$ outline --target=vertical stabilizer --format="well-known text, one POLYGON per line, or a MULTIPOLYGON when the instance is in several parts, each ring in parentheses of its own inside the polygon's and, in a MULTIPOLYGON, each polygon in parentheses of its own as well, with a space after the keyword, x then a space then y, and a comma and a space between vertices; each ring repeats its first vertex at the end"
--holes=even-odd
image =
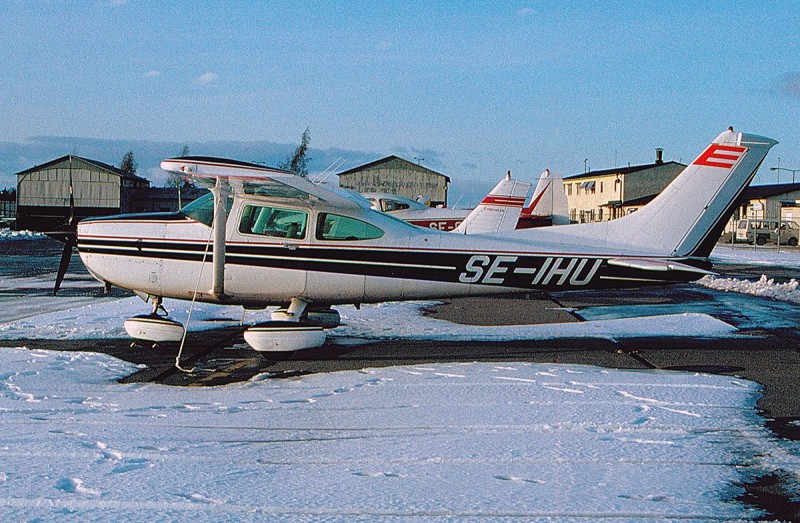
POLYGON ((564 189, 563 180, 560 174, 552 173, 547 168, 541 175, 531 198, 530 204, 522 210, 521 218, 531 220, 541 218, 549 218, 551 225, 562 225, 570 223, 568 212, 568 201, 564 189))
POLYGON ((515 229, 531 184, 512 179, 509 172, 453 232, 475 234, 491 233, 503 231, 511 231, 515 229))
MULTIPOLYGON (((778 143, 773 139, 757 135, 738 133, 730 129, 722 133, 653 200, 635 213, 610 221, 563 226, 558 228, 557 241, 574 245, 591 246, 622 255, 681 257, 708 257, 743 192, 752 180, 771 147, 778 143)), ((544 229, 529 229, 524 236, 542 241, 557 237, 544 229)))
POLYGON ((629 234, 633 245, 655 242, 674 256, 692 256, 707 257, 711 251, 742 193, 752 180, 769 150, 777 141, 760 136, 735 132, 731 128, 718 136, 660 195, 642 209, 620 221, 624 234, 629 234))

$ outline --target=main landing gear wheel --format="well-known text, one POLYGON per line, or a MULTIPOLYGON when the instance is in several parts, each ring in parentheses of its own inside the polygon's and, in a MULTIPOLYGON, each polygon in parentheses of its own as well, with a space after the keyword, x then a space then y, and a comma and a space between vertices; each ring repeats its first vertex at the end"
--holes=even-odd
POLYGON ((138 315, 127 319, 124 323, 124 327, 129 336, 139 341, 151 342, 154 345, 158 343, 171 342, 180 342, 184 335, 185 330, 184 325, 168 317, 166 311, 161 304, 161 299, 156 297, 152 312, 149 314, 138 315), (163 310, 163 315, 158 312, 163 310))
POLYGON ((295 321, 270 321, 257 324, 244 331, 244 339, 254 350, 261 352, 290 352, 319 347, 325 343, 326 335, 322 328, 318 326, 305 325, 295 321))
POLYGON ((323 328, 331 328, 339 325, 340 319, 338 312, 330 309, 307 310, 308 303, 302 299, 294 298, 287 308, 274 311, 271 316, 271 321, 257 324, 244 331, 244 339, 252 348, 259 352, 282 353, 290 353, 296 351, 320 347, 324 344, 326 337, 323 328))

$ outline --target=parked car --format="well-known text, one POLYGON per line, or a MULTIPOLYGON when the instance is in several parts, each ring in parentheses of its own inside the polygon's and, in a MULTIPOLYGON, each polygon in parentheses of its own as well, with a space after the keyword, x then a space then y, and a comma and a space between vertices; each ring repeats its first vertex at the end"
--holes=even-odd
POLYGON ((764 245, 767 243, 779 243, 783 245, 796 246, 800 238, 800 227, 797 222, 789 220, 745 219, 741 219, 738 223, 735 238, 737 242, 755 243, 758 245, 764 245))

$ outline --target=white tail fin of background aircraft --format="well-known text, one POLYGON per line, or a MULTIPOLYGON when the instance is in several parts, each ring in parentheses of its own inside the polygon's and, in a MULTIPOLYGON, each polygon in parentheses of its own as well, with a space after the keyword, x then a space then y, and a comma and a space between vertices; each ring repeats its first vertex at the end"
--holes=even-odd
POLYGON ((627 254, 679 257, 708 257, 745 188, 749 185, 769 150, 777 141, 766 137, 735 132, 731 128, 721 134, 655 199, 635 213, 612 221, 556 227, 557 233, 544 229, 529 229, 515 232, 528 238, 547 240, 551 234, 560 242, 586 246, 593 245, 615 251, 622 255, 627 254))
POLYGON ((515 229, 530 188, 530 183, 512 179, 509 172, 466 218, 454 231, 458 233, 480 234, 493 233, 500 231, 510 231, 515 229))
POLYGON ((541 175, 531 198, 530 204, 522 210, 522 217, 531 219, 551 217, 551 225, 564 225, 570 223, 568 212, 568 201, 564 189, 563 180, 560 174, 552 173, 547 168, 541 175))

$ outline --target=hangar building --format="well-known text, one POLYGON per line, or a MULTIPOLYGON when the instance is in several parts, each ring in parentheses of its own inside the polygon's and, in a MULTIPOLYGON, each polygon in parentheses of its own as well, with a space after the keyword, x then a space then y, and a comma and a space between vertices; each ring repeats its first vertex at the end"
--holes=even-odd
POLYGON ((99 161, 72 155, 67 155, 17 173, 16 228, 41 231, 52 231, 66 224, 70 212, 69 189, 72 184, 75 210, 74 222, 86 217, 111 215, 125 213, 160 212, 176 211, 182 206, 207 193, 206 189, 191 187, 150 187, 149 180, 135 175, 131 175, 114 166, 99 161))
POLYGON ((345 188, 352 189, 360 193, 388 193, 415 199, 421 196, 429 198, 431 206, 447 206, 448 185, 450 181, 449 177, 399 157, 392 155, 338 174, 340 186, 345 188))

